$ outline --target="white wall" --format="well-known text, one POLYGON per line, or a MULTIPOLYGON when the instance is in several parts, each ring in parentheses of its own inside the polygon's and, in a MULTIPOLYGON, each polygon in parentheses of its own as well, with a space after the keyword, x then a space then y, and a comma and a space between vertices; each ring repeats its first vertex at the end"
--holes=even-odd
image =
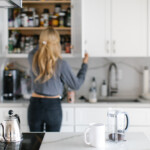
MULTIPOLYGON (((86 96, 88 96, 88 93, 92 77, 94 76, 96 79, 97 83, 98 95, 100 95, 99 91, 100 89, 100 84, 101 86, 103 80, 107 80, 108 69, 110 62, 114 62, 117 64, 119 72, 123 72, 121 73, 120 74, 122 79, 120 80, 119 81, 119 91, 117 95, 118 96, 130 96, 135 97, 139 96, 142 92, 142 72, 145 65, 149 66, 150 69, 150 58, 90 58, 89 61, 89 65, 87 74, 86 79, 81 89, 76 92, 77 97, 84 94, 86 96)), ((73 69, 74 72, 77 73, 81 64, 82 60, 81 58, 69 58, 65 60, 67 60, 73 69)), ((16 61, 20 65, 25 67, 24 69, 28 68, 29 67, 26 59, 12 59, 12 61, 16 61)))

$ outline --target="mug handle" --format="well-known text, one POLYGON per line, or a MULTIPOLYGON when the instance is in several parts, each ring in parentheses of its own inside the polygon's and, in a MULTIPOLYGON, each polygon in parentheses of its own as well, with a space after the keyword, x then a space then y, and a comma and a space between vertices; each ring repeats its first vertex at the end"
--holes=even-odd
POLYGON ((84 142, 88 145, 92 144, 87 140, 87 135, 91 129, 91 127, 89 127, 85 130, 84 135, 84 142))
POLYGON ((129 125, 129 118, 127 113, 125 113, 126 119, 126 125, 125 130, 127 130, 129 125))

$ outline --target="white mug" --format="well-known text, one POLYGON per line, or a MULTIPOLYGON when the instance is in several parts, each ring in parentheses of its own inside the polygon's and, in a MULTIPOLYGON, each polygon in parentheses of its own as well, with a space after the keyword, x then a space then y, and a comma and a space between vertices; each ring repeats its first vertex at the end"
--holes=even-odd
POLYGON ((103 148, 101 149, 105 148, 105 125, 100 123, 93 123, 93 124, 89 126, 86 130, 84 134, 84 140, 87 145, 89 145, 93 146, 97 148, 103 148))

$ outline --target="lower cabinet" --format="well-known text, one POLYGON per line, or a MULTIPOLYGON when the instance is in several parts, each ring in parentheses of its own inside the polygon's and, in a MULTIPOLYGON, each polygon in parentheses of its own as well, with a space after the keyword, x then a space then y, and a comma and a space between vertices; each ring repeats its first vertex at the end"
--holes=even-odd
MULTIPOLYGON (((67 106, 68 107, 63 106, 62 108, 63 114, 63 118, 62 123, 61 132, 84 132, 90 123, 104 123, 106 126, 107 122, 107 113, 108 109, 106 106, 105 108, 99 107, 87 107, 71 106, 73 107, 67 106)), ((145 132, 148 138, 150 139, 150 108, 124 108, 124 112, 125 111, 128 113, 129 117, 129 127, 128 132, 145 132)), ((7 107, 1 105, 0 108, 0 123, 8 117, 8 112, 11 108, 14 112, 14 114, 18 114, 20 116, 21 122, 21 128, 22 132, 29 132, 29 128, 27 118, 27 106, 12 106, 8 105, 7 107)))
MULTIPOLYGON (((29 132, 29 129, 27 117, 27 109, 28 107, 23 106, 21 107, 0 107, 0 123, 8 117, 8 112, 9 110, 13 110, 14 112, 14 114, 18 114, 20 118, 21 122, 21 131, 24 132, 29 132)), ((63 113, 63 118, 62 123, 61 132, 74 132, 74 108, 68 107, 66 108, 64 108, 62 109, 63 113)))
MULTIPOLYGON (((91 108, 79 107, 81 108, 75 108, 75 132, 84 132, 86 128, 87 128, 90 123, 98 122, 99 123, 105 123, 103 124, 107 125, 107 114, 108 108, 103 108, 99 107, 91 108)), ((150 108, 124 108, 124 110, 129 116, 129 127, 127 132, 144 132, 149 139, 150 139, 150 108)))

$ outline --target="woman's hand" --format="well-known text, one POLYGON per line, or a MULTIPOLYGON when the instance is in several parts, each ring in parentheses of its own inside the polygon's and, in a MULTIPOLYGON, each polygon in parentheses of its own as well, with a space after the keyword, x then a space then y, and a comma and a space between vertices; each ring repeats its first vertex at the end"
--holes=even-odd
POLYGON ((89 57, 88 53, 85 53, 83 60, 83 63, 87 64, 88 63, 88 59, 89 57))

